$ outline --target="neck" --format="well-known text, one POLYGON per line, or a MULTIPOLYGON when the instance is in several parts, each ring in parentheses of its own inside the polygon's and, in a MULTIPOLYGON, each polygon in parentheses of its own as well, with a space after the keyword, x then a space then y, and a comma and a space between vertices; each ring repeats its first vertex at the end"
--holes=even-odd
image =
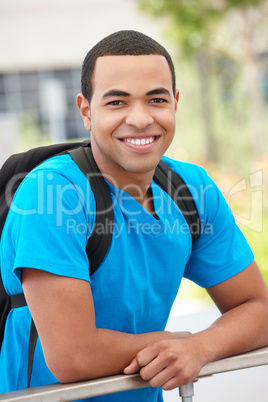
POLYGON ((108 173, 101 169, 103 176, 112 184, 116 187, 122 190, 130 195, 143 205, 151 194, 151 190, 150 187, 154 172, 139 173, 125 172, 127 171, 119 172, 112 172, 111 169, 108 173))
POLYGON ((126 170, 122 166, 117 164, 116 162, 112 163, 105 158, 102 153, 97 150, 99 149, 93 145, 95 145, 92 141, 91 145, 92 151, 96 162, 102 174, 108 182, 127 193, 131 196, 145 208, 149 212, 154 215, 154 206, 151 188, 151 183, 155 171, 155 167, 151 170, 143 172, 136 171, 134 172, 126 170))
POLYGON ((116 177, 110 173, 106 174, 102 172, 103 176, 112 184, 118 188, 119 188, 131 196, 145 208, 149 212, 153 215, 155 215, 153 199, 152 191, 150 186, 153 176, 154 172, 146 173, 137 173, 139 174, 131 173, 126 174, 116 177))
POLYGON ((154 172, 140 174, 129 173, 129 171, 127 176, 125 173, 124 177, 120 176, 117 181, 114 182, 109 180, 104 173, 104 177, 114 185, 124 191, 130 195, 138 202, 150 213, 155 216, 153 197, 152 190, 150 185, 153 177, 154 172))

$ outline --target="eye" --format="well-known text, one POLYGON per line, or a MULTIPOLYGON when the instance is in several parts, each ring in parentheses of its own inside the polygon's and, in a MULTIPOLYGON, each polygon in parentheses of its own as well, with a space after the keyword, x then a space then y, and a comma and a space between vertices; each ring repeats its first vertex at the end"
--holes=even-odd
POLYGON ((123 103, 125 102, 118 100, 113 100, 115 101, 108 102, 107 105, 113 106, 117 106, 125 104, 123 103))
POLYGON ((159 104, 163 103, 167 103, 167 100, 163 98, 154 98, 150 100, 150 103, 155 103, 159 104))

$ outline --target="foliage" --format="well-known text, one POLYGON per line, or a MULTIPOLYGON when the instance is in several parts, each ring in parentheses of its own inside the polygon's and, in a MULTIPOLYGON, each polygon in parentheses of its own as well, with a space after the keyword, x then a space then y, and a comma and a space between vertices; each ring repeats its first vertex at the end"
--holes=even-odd
MULTIPOLYGON (((217 165, 213 165, 205 164, 204 166, 208 172, 217 183, 224 195, 235 216, 236 221, 246 238, 251 247, 258 265, 266 283, 268 286, 268 203, 266 202, 268 194, 268 156, 250 167, 252 169, 243 175, 235 171, 225 171, 217 165), (257 174, 260 179, 256 186, 252 182, 252 177, 257 174), (232 191, 237 188, 236 192, 232 191)), ((208 303, 212 302, 206 292, 201 288, 187 280, 183 280, 179 295, 182 298, 199 298, 208 303)))
MULTIPOLYGON (((219 166, 213 165, 214 172, 224 172, 234 171, 241 175, 249 173, 254 167, 255 163, 255 159, 253 147, 252 128, 250 117, 250 100, 243 88, 242 78, 237 71, 237 67, 234 67, 232 71, 224 72, 220 71, 211 78, 211 86, 212 116, 215 129, 215 135, 219 149, 217 161, 219 166), (227 85, 226 80, 222 78, 222 73, 229 74, 227 85)), ((167 153, 170 157, 200 164, 204 166, 208 164, 206 156, 206 145, 203 134, 203 122, 201 118, 199 96, 201 91, 198 78, 197 73, 193 64, 186 60, 180 60, 176 62, 177 80, 177 85, 180 91, 180 97, 177 114, 177 131, 171 147, 167 153)), ((268 128, 268 113, 266 116, 266 125, 268 128)))
POLYGON ((250 99, 250 107, 247 111, 249 120, 252 131, 250 140, 252 149, 256 156, 264 155, 266 145, 265 112, 264 97, 260 90, 262 75, 258 57, 261 51, 267 51, 268 20, 268 0, 262 0, 157 0, 137 0, 144 11, 156 17, 164 19, 167 23, 167 31, 176 47, 174 53, 185 59, 190 60, 195 65, 199 75, 199 84, 201 88, 200 101, 200 114, 203 120, 203 138, 206 149, 206 159, 213 161, 219 161, 222 143, 219 141, 214 117, 215 111, 211 92, 214 78, 218 76, 224 89, 225 104, 237 82, 236 78, 238 74, 244 79, 243 83, 245 95, 250 99))
POLYGON ((142 10, 156 17, 167 17, 172 28, 172 35, 175 40, 179 42, 180 46, 185 52, 185 54, 194 52, 197 48, 210 45, 211 37, 215 32, 217 25, 230 11, 245 10, 255 7, 262 6, 267 4, 267 0, 178 0, 137 0, 142 10))
POLYGON ((197 48, 207 46, 209 42, 209 29, 213 24, 221 15, 222 11, 222 7, 215 6, 213 1, 183 0, 179 1, 175 0, 140 0, 141 8, 157 17, 168 16, 171 22, 172 36, 176 42, 180 43, 180 47, 185 55, 190 55, 195 52, 197 48))

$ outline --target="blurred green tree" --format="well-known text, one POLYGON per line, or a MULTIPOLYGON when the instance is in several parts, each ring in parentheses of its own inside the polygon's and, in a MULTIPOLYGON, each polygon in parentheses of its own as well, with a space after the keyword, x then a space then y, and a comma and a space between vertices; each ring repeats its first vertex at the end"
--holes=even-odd
POLYGON ((215 59, 226 58, 236 63, 241 67, 245 74, 251 106, 252 136, 252 145, 256 156, 262 155, 265 151, 264 97, 261 91, 261 72, 259 62, 259 56, 261 49, 266 47, 263 43, 268 35, 268 0, 138 0, 141 9, 159 18, 167 18, 171 36, 184 56, 193 59, 197 68, 201 89, 200 94, 201 108, 204 125, 204 135, 206 147, 206 159, 213 162, 218 160, 218 147, 213 119, 213 105, 210 81, 216 64, 215 59), (260 43, 263 47, 258 47, 260 43))
POLYGON ((261 65, 261 54, 268 51, 268 44, 267 40, 268 34, 268 4, 267 0, 225 0, 226 5, 226 9, 217 28, 217 35, 221 40, 215 40, 214 45, 217 52, 226 55, 239 65, 244 74, 247 92, 250 98, 251 118, 252 145, 255 157, 260 157, 265 155, 267 131, 265 121, 265 97, 261 87, 263 71, 261 65))

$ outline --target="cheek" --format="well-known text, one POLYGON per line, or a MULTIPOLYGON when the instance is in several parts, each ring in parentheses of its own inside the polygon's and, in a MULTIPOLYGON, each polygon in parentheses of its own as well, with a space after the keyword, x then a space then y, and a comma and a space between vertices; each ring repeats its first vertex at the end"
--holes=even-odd
POLYGON ((164 127, 166 131, 170 134, 173 134, 171 133, 175 132, 175 126, 176 124, 174 112, 171 112, 167 111, 162 114, 159 114, 157 118, 158 123, 163 127, 164 127))
POLYGON ((122 119, 114 114, 109 114, 95 113, 94 118, 92 118, 91 123, 92 132, 94 132, 99 136, 105 136, 106 138, 110 135, 119 127, 122 122, 122 119))

